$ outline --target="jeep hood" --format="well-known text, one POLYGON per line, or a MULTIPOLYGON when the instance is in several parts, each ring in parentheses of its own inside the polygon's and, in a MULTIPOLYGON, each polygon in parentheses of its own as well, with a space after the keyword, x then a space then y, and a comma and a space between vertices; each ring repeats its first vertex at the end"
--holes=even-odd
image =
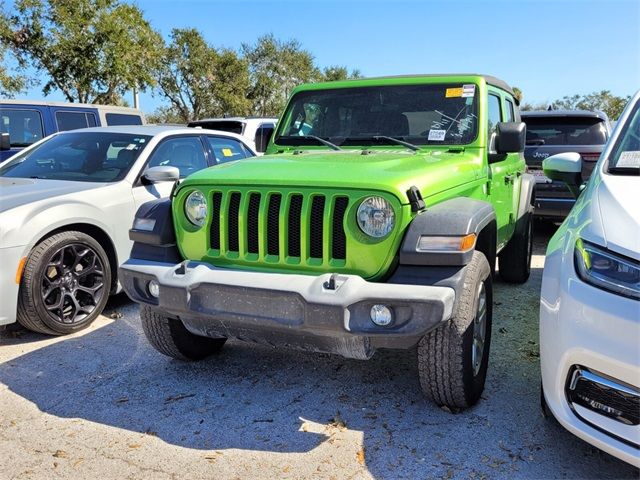
POLYGON ((640 207, 638 203, 638 191, 640 184, 638 177, 617 175, 602 175, 601 180, 597 188, 597 202, 607 248, 640 261, 640 207))
POLYGON ((303 187, 336 188, 386 191, 395 195, 403 203, 407 203, 406 192, 411 186, 419 186, 424 198, 457 185, 474 181, 479 175, 482 164, 479 149, 451 153, 443 149, 422 151, 417 153, 400 150, 373 150, 363 154, 362 150, 324 151, 304 151, 298 154, 289 153, 254 157, 225 164, 200 171, 190 176, 182 183, 180 187, 210 184, 303 187))

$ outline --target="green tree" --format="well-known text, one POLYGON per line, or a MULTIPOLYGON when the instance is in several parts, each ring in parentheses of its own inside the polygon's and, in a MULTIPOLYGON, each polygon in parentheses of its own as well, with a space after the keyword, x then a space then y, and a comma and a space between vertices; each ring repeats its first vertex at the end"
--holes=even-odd
POLYGON ((630 99, 630 96, 624 97, 615 96, 608 90, 603 90, 598 92, 594 92, 584 95, 575 94, 570 96, 566 96, 561 99, 557 100, 553 103, 553 108, 558 109, 572 109, 595 110, 603 111, 612 120, 617 120, 626 105, 630 99))
POLYGON ((259 38, 255 45, 243 44, 242 51, 244 59, 248 62, 250 85, 247 95, 252 102, 252 109, 254 114, 264 116, 279 115, 284 106, 287 99, 294 87, 302 83, 320 80, 322 75, 314 64, 314 58, 312 54, 303 48, 297 40, 282 41, 275 38, 272 33, 259 38))
POLYGON ((171 107, 172 114, 184 122, 200 118, 220 116, 225 114, 246 115, 250 112, 251 103, 246 97, 246 92, 249 87, 249 76, 246 63, 232 50, 218 51, 207 43, 201 33, 196 29, 189 28, 172 30, 169 44, 165 47, 158 78, 158 94, 168 100, 171 107))
POLYGON ((333 81, 362 78, 361 72, 357 69, 355 69, 350 72, 348 71, 347 67, 341 66, 333 66, 327 67, 322 70, 322 81, 333 81))
POLYGON ((144 18, 142 11, 136 6, 116 0, 15 0, 11 13, 2 12, 2 19, 7 28, 0 29, 0 41, 14 53, 20 65, 33 67, 47 76, 43 89, 44 96, 56 89, 60 90, 69 102, 104 103, 118 103, 125 92, 133 89, 144 90, 155 83, 155 72, 162 43, 161 38, 144 18))
POLYGON ((10 67, 5 62, 5 54, 0 48, 0 97, 8 98, 12 97, 24 89, 27 83, 27 79, 22 75, 17 74, 11 71, 10 67))

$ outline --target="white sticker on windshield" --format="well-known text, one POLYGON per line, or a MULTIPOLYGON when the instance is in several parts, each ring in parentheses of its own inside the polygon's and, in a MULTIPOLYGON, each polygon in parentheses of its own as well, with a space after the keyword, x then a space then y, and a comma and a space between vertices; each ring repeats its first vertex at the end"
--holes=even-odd
POLYGON ((462 98, 473 97, 475 94, 475 84, 465 84, 467 85, 463 85, 462 94, 462 98))
POLYGON ((430 129, 428 135, 428 140, 431 141, 443 141, 445 140, 446 130, 436 130, 430 129))
POLYGON ((618 167, 629 167, 636 168, 640 167, 640 151, 625 151, 621 153, 621 154, 615 166, 618 167))

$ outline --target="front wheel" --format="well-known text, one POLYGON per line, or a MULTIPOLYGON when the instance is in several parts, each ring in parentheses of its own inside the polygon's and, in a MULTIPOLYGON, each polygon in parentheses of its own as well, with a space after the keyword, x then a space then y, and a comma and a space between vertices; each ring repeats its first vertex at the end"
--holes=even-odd
POLYGON ((423 337, 418 345, 418 369, 421 386, 424 394, 440 406, 445 406, 454 412, 472 406, 479 400, 484 388, 488 364, 491 335, 493 293, 491 271, 488 261, 482 253, 476 251, 468 265, 462 290, 451 319, 423 337))
POLYGON ((65 231, 50 236, 34 247, 27 258, 20 285, 17 315, 18 322, 26 328, 36 332, 54 335, 64 335, 83 329, 90 325, 103 310, 107 302, 111 286, 111 272, 108 257, 104 249, 95 239, 84 233, 75 231, 65 231))

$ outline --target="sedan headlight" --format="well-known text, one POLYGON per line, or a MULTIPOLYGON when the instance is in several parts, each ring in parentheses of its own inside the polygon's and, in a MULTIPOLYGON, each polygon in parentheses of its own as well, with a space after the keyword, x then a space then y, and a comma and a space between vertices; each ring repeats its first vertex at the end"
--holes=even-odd
POLYGON ((576 243, 574 256, 577 273, 583 281, 616 294, 640 300, 640 262, 620 255, 585 241, 578 239, 576 243))
POLYGON ((204 224, 207 216, 207 203, 203 194, 198 191, 194 191, 186 198, 184 210, 188 220, 193 224, 201 228, 204 224))
POLYGON ((393 209, 391 205, 386 199, 377 196, 373 196, 365 199, 358 208, 357 213, 357 222, 361 230, 366 234, 375 238, 382 238, 389 234, 393 228, 395 223, 395 217, 393 209))

